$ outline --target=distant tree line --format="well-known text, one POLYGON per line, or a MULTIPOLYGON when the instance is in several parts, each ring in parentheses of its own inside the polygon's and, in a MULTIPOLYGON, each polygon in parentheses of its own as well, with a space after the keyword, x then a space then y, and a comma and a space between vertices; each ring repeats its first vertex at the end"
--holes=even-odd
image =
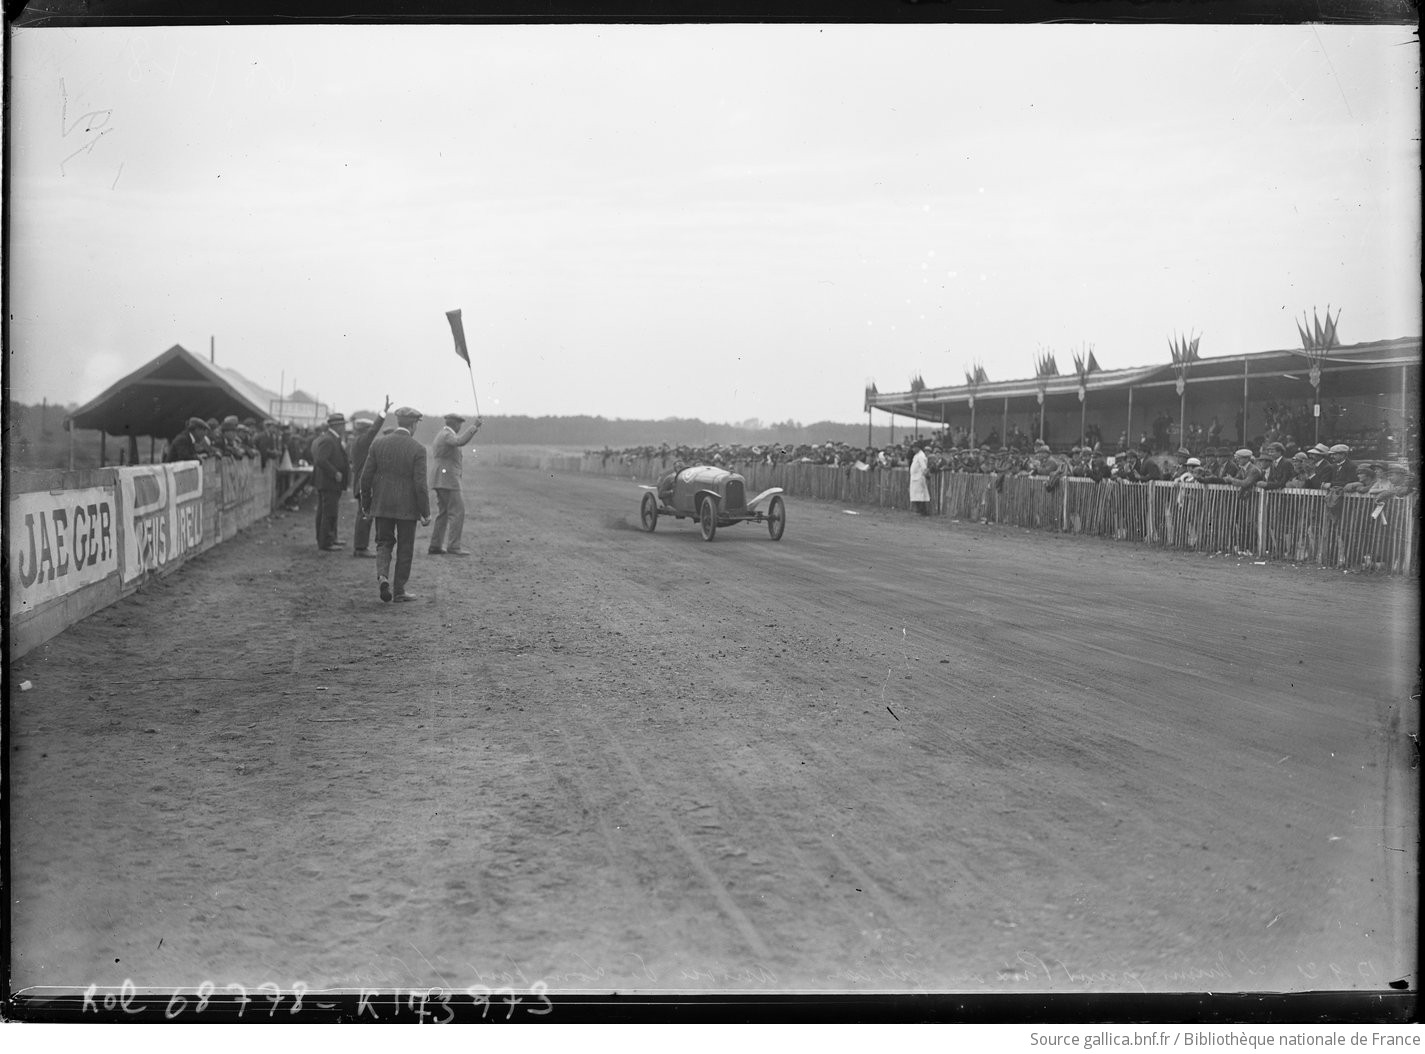
MULTIPOLYGON (((866 425, 821 421, 804 425, 792 420, 763 425, 759 422, 719 423, 693 418, 667 418, 660 420, 609 419, 599 416, 502 416, 486 418, 479 437, 483 443, 495 445, 555 445, 583 449, 619 448, 649 444, 689 445, 740 444, 866 443, 868 432, 866 425)), ((888 426, 875 427, 873 442, 880 444, 890 443, 888 426)), ((900 429, 903 433, 911 422, 905 422, 900 429)))
MULTIPOLYGON (((868 430, 865 424, 825 421, 803 424, 792 419, 766 424, 753 419, 735 423, 706 422, 697 418, 666 418, 659 420, 611 419, 596 415, 537 416, 487 416, 478 438, 483 445, 530 445, 564 447, 572 452, 649 445, 689 446, 732 445, 868 444, 868 430)), ((10 400, 7 405, 7 455, 12 467, 65 468, 69 462, 69 435, 63 428, 63 420, 77 405, 44 404, 32 407, 10 400)), ((74 438, 76 468, 98 466, 98 432, 78 431, 74 438)), ((429 444, 441 422, 438 416, 422 420, 416 437, 429 444)), ((869 437, 871 446, 891 445, 891 430, 886 424, 877 424, 869 437)), ((913 421, 899 420, 895 431, 901 438, 913 430, 913 421)), ((360 414, 375 417, 377 410, 348 412, 348 418, 360 414)), ((143 458, 147 459, 147 443, 142 443, 143 458)), ((159 437, 160 449, 164 440, 173 437, 159 437)))

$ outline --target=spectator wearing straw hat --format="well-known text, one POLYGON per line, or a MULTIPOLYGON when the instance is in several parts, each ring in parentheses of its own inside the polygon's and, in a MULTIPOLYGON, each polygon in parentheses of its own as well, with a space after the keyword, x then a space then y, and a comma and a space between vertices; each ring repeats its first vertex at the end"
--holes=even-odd
POLYGON ((342 413, 333 413, 328 416, 324 429, 314 438, 312 447, 313 461, 312 483, 318 497, 315 520, 316 542, 321 551, 333 551, 343 544, 336 538, 340 498, 350 480, 350 464, 343 442, 346 419, 342 413))
POLYGON ((1183 470, 1174 478, 1173 482, 1178 485, 1187 484, 1202 484, 1205 473, 1200 459, 1195 457, 1188 457, 1185 462, 1183 470))
POLYGON ((1306 451, 1306 466, 1300 477, 1302 482, 1298 485, 1308 489, 1318 489, 1324 486, 1328 474, 1327 470, 1329 466, 1327 459, 1330 449, 1327 445, 1318 442, 1306 451))

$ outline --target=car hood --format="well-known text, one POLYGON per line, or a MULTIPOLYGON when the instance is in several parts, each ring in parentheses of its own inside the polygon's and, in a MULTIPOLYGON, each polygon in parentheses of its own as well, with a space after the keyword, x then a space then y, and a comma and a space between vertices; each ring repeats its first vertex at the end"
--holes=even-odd
POLYGON ((716 486, 738 474, 713 466, 696 466, 684 470, 678 478, 685 483, 697 485, 716 486))

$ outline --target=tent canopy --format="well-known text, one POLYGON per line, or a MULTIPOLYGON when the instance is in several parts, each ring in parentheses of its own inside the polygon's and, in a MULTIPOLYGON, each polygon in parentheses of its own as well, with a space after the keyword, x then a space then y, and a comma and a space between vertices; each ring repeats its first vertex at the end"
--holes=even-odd
POLYGON ((229 415, 265 421, 277 396, 233 371, 209 363, 179 345, 175 345, 119 381, 71 415, 67 426, 74 429, 91 429, 118 436, 152 436, 165 439, 178 435, 190 417, 222 419, 229 415))

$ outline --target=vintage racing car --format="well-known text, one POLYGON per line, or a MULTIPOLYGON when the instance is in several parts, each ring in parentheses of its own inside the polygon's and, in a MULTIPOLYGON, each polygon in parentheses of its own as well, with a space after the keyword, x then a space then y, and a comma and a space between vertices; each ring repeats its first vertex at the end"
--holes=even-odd
POLYGON ((750 501, 746 500, 744 476, 713 466, 677 467, 663 477, 658 486, 640 485, 645 492, 641 501, 640 517, 643 530, 653 532, 660 515, 697 519, 704 541, 712 541, 718 528, 742 522, 766 522, 771 540, 781 540, 786 520, 783 488, 776 487, 765 490, 750 501), (761 507, 766 502, 765 513, 761 507))

